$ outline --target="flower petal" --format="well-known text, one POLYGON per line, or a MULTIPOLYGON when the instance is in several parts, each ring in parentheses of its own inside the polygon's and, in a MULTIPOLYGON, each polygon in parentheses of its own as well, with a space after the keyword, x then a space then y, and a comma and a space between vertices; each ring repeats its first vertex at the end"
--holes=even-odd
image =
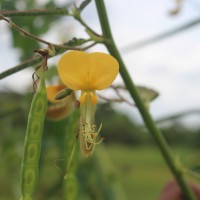
POLYGON ((58 104, 57 106, 57 104, 49 106, 48 107, 46 115, 48 119, 53 120, 60 120, 67 116, 73 108, 72 102, 70 105, 68 102, 66 102, 62 104, 58 104))
POLYGON ((63 99, 59 100, 55 100, 55 97, 57 93, 61 90, 65 89, 66 88, 65 86, 61 84, 62 85, 48 86, 46 90, 47 90, 47 95, 48 101, 52 104, 48 105, 47 113, 46 114, 49 119, 54 120, 59 120, 67 116, 73 108, 73 103, 75 100, 75 95, 76 94, 72 93, 63 99))
POLYGON ((64 85, 56 85, 54 86, 49 86, 46 88, 47 92, 47 97, 49 102, 54 103, 62 102, 62 101, 66 99, 59 100, 55 100, 55 97, 58 92, 63 89, 66 88, 64 85))
POLYGON ((117 75, 119 70, 119 65, 116 59, 109 55, 108 54, 96 52, 97 53, 89 53, 78 51, 72 51, 68 53, 63 55, 60 60, 58 64, 58 72, 61 79, 63 83, 71 89, 74 90, 100 90, 104 89, 110 85, 113 82, 117 75))
POLYGON ((71 51, 71 52, 64 54, 61 58, 58 64, 58 73, 63 83, 68 87, 73 90, 87 90, 87 82, 89 70, 89 54, 84 52, 78 51, 71 51))
POLYGON ((90 63, 91 67, 90 74, 90 81, 92 86, 91 89, 94 90, 101 90, 106 88, 110 86, 115 79, 119 71, 119 66, 118 62, 115 58, 108 54, 96 52, 97 53, 91 53, 90 56, 90 63))

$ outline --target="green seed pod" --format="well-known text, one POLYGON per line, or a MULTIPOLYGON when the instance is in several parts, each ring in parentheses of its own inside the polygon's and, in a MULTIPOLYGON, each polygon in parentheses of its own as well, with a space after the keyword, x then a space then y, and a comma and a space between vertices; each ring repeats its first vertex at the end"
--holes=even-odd
POLYGON ((38 180, 39 175, 38 168, 39 158, 40 160, 41 142, 42 138, 43 126, 47 108, 47 98, 45 84, 44 72, 42 67, 38 70, 39 72, 38 76, 40 77, 39 81, 39 85, 35 94, 34 95, 31 105, 30 112, 29 112, 27 128, 26 132, 24 148, 24 153, 22 162, 21 173, 21 191, 22 195, 21 200, 32 200, 32 195, 35 190, 38 180))

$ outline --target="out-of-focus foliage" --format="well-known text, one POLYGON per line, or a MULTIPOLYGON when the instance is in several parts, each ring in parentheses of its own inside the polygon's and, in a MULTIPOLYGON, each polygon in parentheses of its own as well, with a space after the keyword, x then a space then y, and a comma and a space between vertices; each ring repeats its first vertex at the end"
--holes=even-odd
MULTIPOLYGON (((144 127, 143 128, 139 127, 137 123, 130 119, 125 115, 118 112, 112 108, 112 104, 107 103, 105 104, 100 104, 98 108, 97 115, 97 123, 103 123, 102 133, 101 134, 105 139, 105 143, 113 143, 111 142, 123 143, 127 145, 134 145, 155 144, 151 137, 146 131, 144 127)), ((161 127, 161 129, 167 141, 171 145, 181 145, 195 147, 200 147, 198 138, 200 137, 200 127, 193 129, 187 127, 180 121, 176 120, 167 126, 161 127)))
MULTIPOLYGON (((0 108, 1 118, 0 122, 1 132, 0 153, 2 163, 0 171, 0 178, 7 181, 0 182, 1 198, 6 200, 13 199, 17 196, 19 196, 19 186, 18 188, 20 173, 20 168, 23 151, 23 146, 29 105, 31 101, 32 93, 28 96, 12 93, 1 93, 0 100, 2 107, 0 108)), ((66 141, 66 129, 69 125, 68 118, 66 118, 61 121, 52 121, 46 120, 43 137, 42 150, 40 165, 40 180, 38 189, 35 196, 39 199, 56 199, 63 198, 62 185, 64 175, 65 167, 63 159, 65 159, 66 153, 66 145, 68 141, 66 141), (49 174, 51 174, 51 178, 49 178, 49 174)), ((110 176, 104 176, 100 164, 102 160, 99 156, 94 156, 86 160, 82 160, 80 165, 78 168, 78 180, 80 191, 79 193, 80 199, 94 199, 94 194, 96 199, 117 199, 111 196, 113 196, 111 185, 115 178, 116 173, 110 176)), ((78 142, 75 135, 71 137, 72 142, 78 142)), ((113 171, 111 171, 106 174, 113 173, 113 171)), ((106 164, 105 160, 103 164, 106 164)))
MULTIPOLYGON (((26 95, 22 95, 11 92, 7 93, 0 93, 0 101, 1 105, 0 110, 1 117, 0 124, 1 129, 0 152, 1 161, 0 174, 0 187, 1 199, 7 200, 14 199, 19 195, 19 186, 20 168, 23 151, 23 147, 28 111, 30 105, 32 94, 26 95)), ((61 121, 54 122, 46 120, 45 124, 40 165, 40 176, 39 186, 34 197, 39 200, 47 199, 50 200, 63 199, 63 190, 62 185, 64 174, 64 161, 66 153, 65 148, 66 142, 65 138, 68 119, 66 118, 61 121)), ((115 169, 115 163, 114 168, 110 168, 104 155, 108 155, 97 145, 97 152, 90 158, 86 159, 80 159, 80 164, 77 170, 79 191, 78 195, 78 199, 109 199, 115 199, 113 190, 121 179, 117 178, 124 177, 123 182, 122 188, 127 188, 125 194, 130 197, 131 190, 128 189, 131 181, 135 179, 135 174, 128 181, 128 178, 125 179, 124 172, 120 175, 115 169)), ((126 144, 135 147, 139 145, 155 144, 141 126, 140 128, 126 116, 118 112, 112 108, 111 104, 100 104, 97 113, 97 119, 98 123, 103 122, 102 136, 105 138, 104 144, 110 145, 110 143, 126 144)), ((191 147, 199 147, 199 139, 200 135, 199 131, 184 130, 186 132, 180 131, 184 128, 178 124, 164 129, 164 133, 169 143, 177 146, 177 144, 182 145, 186 144, 191 147)), ((114 153, 111 148, 112 154, 111 158, 113 159, 117 156, 119 160, 127 156, 127 152, 122 152, 122 157, 119 156, 119 152, 114 153)), ((119 162, 124 163, 117 166, 130 170, 130 166, 126 166, 124 161, 119 162)), ((145 176, 142 183, 148 185, 148 181, 145 183, 145 176)), ((76 135, 74 135, 73 143, 76 141, 76 135)), ((146 160, 143 156, 141 160, 146 160)), ((146 166, 142 164, 140 166, 146 166)), ((155 188, 154 193, 155 196, 155 188)))
POLYGON ((200 147, 199 136, 200 138, 200 128, 194 129, 189 128, 182 123, 178 122, 174 122, 170 127, 166 127, 162 129, 162 131, 167 141, 168 142, 172 145, 186 145, 192 147, 200 147))
POLYGON ((105 142, 115 142, 128 144, 132 145, 136 145, 142 143, 143 138, 145 137, 141 130, 138 126, 125 115, 119 113, 115 110, 112 107, 111 103, 108 103, 104 104, 100 104, 97 110, 96 114, 96 118, 97 124, 98 124, 102 123, 103 125, 101 135, 105 138, 105 142))

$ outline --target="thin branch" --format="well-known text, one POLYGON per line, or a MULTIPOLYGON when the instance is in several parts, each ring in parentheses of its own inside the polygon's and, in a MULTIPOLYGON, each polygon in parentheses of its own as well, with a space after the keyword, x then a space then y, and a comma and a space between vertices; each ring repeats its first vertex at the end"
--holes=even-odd
MULTIPOLYGON (((26 60, 18 65, 15 66, 1 73, 0 74, 0 80, 8 76, 20 71, 24 69, 32 66, 37 64, 41 62, 41 57, 37 56, 35 56, 31 58, 26 60)), ((95 42, 85 47, 80 48, 76 48, 77 50, 84 51, 92 47, 98 43, 95 42)), ((59 49, 57 53, 59 53, 59 54, 64 52, 66 50, 60 49, 59 49)))
POLYGON ((80 15, 76 16, 73 17, 80 23, 80 24, 86 28, 86 30, 88 30, 97 37, 99 38, 103 37, 102 36, 98 34, 91 28, 86 24, 80 15))
POLYGON ((190 115, 200 114, 200 109, 196 108, 198 109, 192 109, 180 112, 181 113, 171 114, 172 115, 162 117, 156 120, 155 120, 157 124, 160 123, 167 122, 165 121, 170 121, 180 118, 190 115))
MULTIPOLYGON (((46 10, 40 9, 28 10, 18 11, 14 10, 10 11, 0 11, 0 19, 2 19, 8 22, 12 28, 13 28, 21 32, 25 35, 37 40, 48 45, 50 44, 50 43, 41 39, 22 29, 12 22, 5 18, 5 17, 22 16, 30 16, 49 15, 66 15, 74 17, 77 21, 87 29, 85 30, 87 30, 98 38, 100 38, 102 37, 93 30, 85 23, 81 17, 79 12, 77 8, 75 6, 74 11, 73 15, 69 13, 68 10, 64 9, 58 9, 60 8, 52 9, 44 9, 46 10)), ((61 45, 51 44, 60 48, 68 48, 66 45, 66 47, 61 45)))
MULTIPOLYGON (((74 17, 77 21, 79 21, 81 25, 82 25, 92 33, 97 36, 100 37, 102 37, 98 34, 87 25, 83 20, 80 15, 78 8, 74 7, 74 13, 70 14, 68 10, 66 9, 55 8, 53 9, 42 9, 24 10, 19 10, 21 11, 16 10, 8 11, 0 11, 0 18, 6 17, 19 16, 31 16, 48 15, 66 15, 74 17)), ((6 20, 7 22, 9 21, 7 20, 6 20)))
POLYGON ((99 98, 105 101, 110 102, 119 103, 123 103, 123 102, 128 104, 130 106, 135 106, 135 104, 129 101, 129 100, 122 96, 119 90, 127 90, 125 86, 121 85, 111 85, 110 88, 111 90, 112 88, 117 96, 117 98, 109 98, 99 94, 97 94, 99 98))
POLYGON ((95 41, 101 42, 103 42, 101 41, 105 39, 100 35, 98 34, 82 19, 80 11, 76 6, 75 4, 71 15, 71 16, 75 18, 74 19, 78 21, 81 25, 85 27, 86 31, 91 38, 95 41))
POLYGON ((131 106, 136 106, 124 98, 120 96, 119 98, 108 98, 102 95, 98 94, 97 94, 99 98, 105 101, 115 103, 124 103, 122 102, 126 103, 131 106))
POLYGON ((65 45, 59 45, 51 43, 40 38, 32 34, 21 28, 15 24, 11 21, 6 18, 2 15, 0 13, 0 19, 1 19, 7 22, 11 28, 12 28, 23 34, 28 37, 38 41, 39 42, 43 43, 49 46, 52 46, 56 48, 60 48, 70 50, 79 50, 79 48, 69 46, 65 45))
POLYGON ((189 22, 177 27, 177 28, 170 30, 160 34, 144 40, 142 41, 137 42, 132 44, 130 44, 126 46, 121 48, 121 51, 123 54, 131 52, 139 49, 151 44, 162 40, 169 37, 174 36, 174 35, 182 32, 183 31, 188 30, 188 29, 196 26, 200 24, 200 18, 198 18, 194 20, 190 22, 189 22))
POLYGON ((51 16, 54 15, 69 15, 69 13, 67 9, 53 8, 55 9, 41 9, 25 10, 21 11, 20 9, 20 11, 16 10, 6 11, 8 10, 2 11, 0 11, 0 14, 6 17, 11 17, 16 16, 14 17, 21 16, 32 16, 51 15, 51 16))
POLYGON ((116 94, 122 102, 126 102, 127 104, 131 106, 135 106, 135 104, 133 104, 133 103, 129 101, 121 95, 120 90, 119 92, 120 89, 127 90, 124 86, 119 87, 121 86, 118 85, 118 86, 111 85, 111 87, 115 92, 116 94))
POLYGON ((26 60, 18 65, 15 66, 5 71, 0 74, 0 80, 8 76, 24 69, 31 66, 36 64, 40 62, 41 62, 41 58, 39 56, 35 56, 31 58, 26 60))

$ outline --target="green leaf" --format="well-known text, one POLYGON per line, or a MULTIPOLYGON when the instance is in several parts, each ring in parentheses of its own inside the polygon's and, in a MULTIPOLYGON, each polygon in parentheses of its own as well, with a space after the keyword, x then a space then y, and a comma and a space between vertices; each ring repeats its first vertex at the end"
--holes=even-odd
POLYGON ((87 42, 89 40, 87 39, 73 37, 72 40, 71 40, 66 43, 65 44, 65 45, 74 46, 79 46, 87 42))
POLYGON ((142 98, 142 101, 147 103, 152 101, 153 100, 158 97, 159 93, 154 90, 147 87, 141 86, 137 86, 137 89, 141 98, 142 98))

